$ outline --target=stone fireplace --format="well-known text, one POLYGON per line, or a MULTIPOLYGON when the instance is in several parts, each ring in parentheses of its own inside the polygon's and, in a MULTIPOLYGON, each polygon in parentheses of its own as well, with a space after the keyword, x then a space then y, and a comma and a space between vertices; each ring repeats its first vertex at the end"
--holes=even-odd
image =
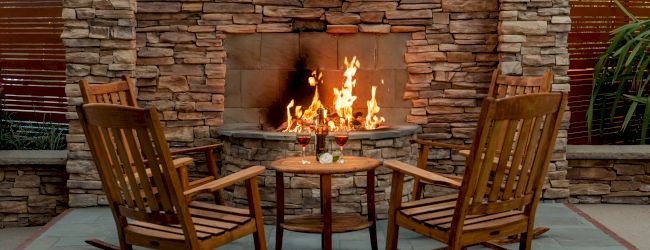
MULTIPOLYGON (((567 39, 570 23, 567 0, 522 1, 518 0, 399 0, 377 1, 311 0, 159 1, 139 0, 64 0, 65 28, 62 37, 67 49, 67 91, 70 107, 69 159, 67 169, 70 176, 70 205, 74 207, 103 205, 107 202, 98 184, 99 179, 72 106, 81 102, 77 81, 83 79, 98 83, 114 80, 124 74, 136 77, 140 103, 144 106, 154 105, 160 110, 167 138, 172 147, 194 146, 223 141, 222 129, 230 124, 244 122, 265 124, 272 103, 260 103, 270 91, 280 92, 292 72, 297 72, 296 64, 303 55, 305 69, 322 68, 336 83, 343 56, 359 56, 369 82, 385 79, 385 89, 379 91, 385 118, 392 124, 408 123, 421 126, 419 137, 448 143, 469 144, 478 116, 480 102, 487 92, 491 73, 499 64, 505 74, 540 75, 549 68, 554 72, 553 90, 568 90, 568 64, 567 39)), ((544 199, 564 199, 569 196, 565 154, 567 133, 561 130, 548 177, 544 199)), ((459 174, 463 172, 463 158, 446 148, 430 151, 430 169, 440 172, 459 174)), ((399 136, 391 139, 396 143, 407 140, 399 136)), ((196 176, 203 170, 197 167, 196 176)))

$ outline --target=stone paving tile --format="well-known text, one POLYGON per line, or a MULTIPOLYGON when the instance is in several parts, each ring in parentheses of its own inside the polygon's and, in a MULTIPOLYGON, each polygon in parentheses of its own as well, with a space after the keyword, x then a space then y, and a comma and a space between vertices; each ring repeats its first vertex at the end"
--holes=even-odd
POLYGON ((49 249, 53 248, 55 243, 59 241, 61 239, 58 237, 47 237, 43 235, 37 239, 33 242, 27 247, 26 246, 26 250, 32 250, 49 249))
MULTIPOLYGON (((589 250, 593 249, 624 250, 624 247, 588 222, 561 204, 544 203, 539 206, 536 225, 543 225, 551 227, 551 231, 533 241, 533 249, 540 250, 589 250)), ((82 241, 92 237, 108 241, 113 243, 117 242, 114 223, 109 208, 104 208, 74 209, 33 242, 27 249, 93 249, 82 241)), ((370 249, 369 235, 368 230, 333 235, 333 246, 337 249, 355 250, 370 249)), ((320 249, 320 235, 308 234, 284 231, 283 249, 292 250, 301 250, 320 249)), ((444 245, 406 229, 400 229, 398 248, 402 250, 434 249, 444 245)), ((219 249, 236 250, 253 249, 252 236, 247 236, 219 249)), ((378 224, 378 249, 385 249, 386 221, 381 220, 378 224)), ((269 249, 274 249, 275 243, 275 226, 265 226, 265 233, 269 249)), ((505 246, 509 249, 518 249, 518 243, 505 246)), ((480 246, 474 246, 469 249, 487 249, 480 246)))

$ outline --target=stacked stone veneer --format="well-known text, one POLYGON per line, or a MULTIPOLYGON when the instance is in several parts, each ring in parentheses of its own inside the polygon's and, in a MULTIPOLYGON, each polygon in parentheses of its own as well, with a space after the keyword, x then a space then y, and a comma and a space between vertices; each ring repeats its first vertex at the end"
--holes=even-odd
POLYGON ((27 226, 38 226, 46 224, 50 219, 62 212, 67 208, 68 196, 66 185, 67 176, 64 164, 58 165, 43 165, 22 164, 18 165, 0 165, 0 228, 8 227, 27 226))
MULTIPOLYGON (((68 95, 70 99, 70 134, 69 138, 70 160, 68 164, 70 179, 82 183, 71 189, 70 206, 90 206, 103 203, 97 175, 92 164, 72 106, 80 102, 77 80, 84 78, 94 82, 106 82, 124 74, 136 76, 140 101, 145 105, 155 104, 160 110, 171 146, 186 146, 210 143, 217 137, 216 128, 223 123, 225 78, 226 72, 224 41, 230 33, 319 31, 333 34, 406 32, 411 34, 404 57, 408 72, 403 98, 410 100, 412 107, 406 121, 423 126, 422 138, 469 145, 478 116, 480 101, 486 94, 491 73, 499 63, 506 74, 539 75, 549 68, 554 72, 554 89, 568 90, 568 70, 567 36, 570 26, 568 0, 541 0, 533 1, 511 0, 420 0, 356 1, 328 0, 138 1, 130 0, 64 0, 63 16, 66 21, 62 37, 67 48, 68 95)), ((463 173, 463 159, 448 150, 431 150, 431 168, 437 171, 463 173)), ((561 131, 548 179, 562 180, 566 174, 567 163, 565 159, 566 131, 561 131)), ((561 199, 570 196, 567 187, 547 182, 546 198, 561 199)))
MULTIPOLYGON (((226 132, 224 152, 225 172, 230 173, 239 171, 252 165, 260 165, 269 166, 272 161, 288 157, 301 155, 301 147, 295 143, 295 136, 287 134, 264 132, 230 130, 226 132)), ((416 125, 398 126, 372 134, 368 132, 351 132, 350 139, 344 149, 344 156, 363 156, 382 160, 393 159, 414 164, 417 157, 417 145, 410 142, 419 129, 416 125)), ((311 214, 320 212, 320 206, 319 179, 318 175, 290 174, 284 174, 285 194, 285 214, 311 214)), ((332 182, 332 208, 335 213, 367 213, 366 190, 367 180, 366 171, 356 173, 333 175, 332 182)), ((275 221, 276 196, 275 191, 276 184, 275 171, 269 169, 258 178, 259 188, 265 220, 269 222, 275 221)), ((385 218, 388 208, 388 200, 390 195, 391 171, 384 167, 380 167, 375 170, 376 211, 379 218, 385 218)), ((247 204, 245 185, 238 185, 225 194, 228 201, 243 205, 247 204)), ((313 155, 307 160, 314 161, 314 145, 313 141, 307 147, 307 155, 313 155)), ((338 146, 333 142, 333 138, 329 138, 330 151, 339 150, 338 146)), ((405 184, 405 195, 411 190, 412 181, 405 184)))
POLYGON ((569 167, 567 179, 570 181, 569 187, 571 196, 570 201, 576 203, 613 203, 636 204, 650 204, 650 163, 646 160, 583 160, 569 160, 569 167))

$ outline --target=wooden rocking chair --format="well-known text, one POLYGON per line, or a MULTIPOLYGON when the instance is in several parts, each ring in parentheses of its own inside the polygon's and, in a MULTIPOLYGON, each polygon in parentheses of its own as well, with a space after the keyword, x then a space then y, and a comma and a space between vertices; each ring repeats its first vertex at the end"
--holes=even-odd
MULTIPOLYGON (((122 76, 122 80, 108 83, 98 84, 90 84, 85 80, 80 80, 79 84, 84 103, 102 103, 115 104, 133 107, 139 107, 136 99, 137 95, 133 84, 130 78, 126 76, 122 76)), ((220 169, 216 163, 216 159, 214 155, 214 150, 222 148, 223 144, 214 144, 171 151, 171 156, 199 153, 204 153, 208 170, 210 175, 193 181, 189 181, 188 171, 187 167, 193 163, 193 159, 188 157, 183 157, 174 159, 174 164, 179 170, 179 174, 183 180, 184 190, 189 189, 219 178, 220 174, 220 169)), ((220 190, 214 194, 217 204, 224 204, 223 195, 220 190)))
MULTIPOLYGON (((392 185, 388 221, 387 249, 397 249, 397 232, 399 226, 421 233, 447 244, 449 249, 457 249, 513 235, 521 234, 520 249, 530 249, 536 208, 542 193, 543 183, 568 97, 568 93, 547 93, 510 97, 497 100, 489 96, 483 103, 478 126, 465 168, 465 175, 460 179, 453 179, 393 160, 385 161, 384 165, 393 170, 392 185), (458 194, 415 200, 402 203, 401 198, 405 173, 426 182, 460 189, 458 194)), ((502 249, 497 244, 488 244, 493 248, 502 249)))
MULTIPOLYGON (((487 96, 497 99, 514 96, 538 93, 547 93, 551 90, 551 86, 553 78, 553 73, 547 70, 543 76, 515 76, 503 75, 499 68, 493 72, 491 82, 487 96)), ((417 164, 418 168, 426 169, 427 165, 429 151, 431 147, 446 148, 458 150, 458 154, 465 157, 469 156, 470 146, 451 144, 418 139, 415 139, 411 142, 419 144, 419 154, 417 164)), ((412 200, 421 199, 425 185, 432 184, 415 177, 412 194, 412 200)), ((535 236, 538 236, 550 230, 548 227, 539 227, 535 229, 535 236)), ((494 241, 495 244, 502 243, 510 243, 516 241, 516 237, 509 239, 505 239, 494 241)), ((463 177, 443 174, 443 176, 456 180, 461 182, 463 177)), ((502 128, 501 135, 505 132, 505 128, 502 128)))
MULTIPOLYGON (((256 177, 265 171, 264 166, 255 166, 187 190, 184 189, 168 148, 155 108, 146 109, 110 104, 86 104, 76 108, 94 159, 117 226, 120 249, 131 249, 133 245, 163 249, 212 249, 249 234, 253 233, 255 249, 266 249, 262 214, 256 177), (216 191, 243 180, 246 184, 248 199, 248 209, 243 209, 192 201, 192 196, 199 193, 216 191)), ((110 244, 97 247, 112 249, 118 249, 110 244)))

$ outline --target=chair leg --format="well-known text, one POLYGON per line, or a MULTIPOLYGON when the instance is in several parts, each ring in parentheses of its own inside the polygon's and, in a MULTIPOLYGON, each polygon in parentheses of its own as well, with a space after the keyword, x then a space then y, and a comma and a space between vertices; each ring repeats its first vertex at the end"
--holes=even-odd
POLYGON ((120 244, 119 249, 124 250, 131 250, 133 249, 132 245, 127 243, 125 233, 125 228, 128 224, 125 217, 121 217, 123 218, 118 219, 116 224, 118 233, 119 243, 120 244))
POLYGON ((398 237, 398 233, 399 229, 398 225, 395 223, 394 218, 389 218, 388 224, 387 227, 386 246, 386 250, 397 250, 398 237))
POLYGON ((215 201, 216 204, 219 205, 225 205, 225 201, 222 193, 221 190, 218 190, 213 193, 213 194, 215 201))
POLYGON ((398 235, 399 227, 397 224, 397 217, 398 211, 401 205, 401 197, 403 190, 404 174, 394 170, 393 171, 391 182, 391 190, 390 203, 388 213, 387 231, 386 242, 386 250, 397 250, 398 235))
POLYGON ((530 250, 532 245, 532 241, 534 234, 531 229, 530 231, 521 234, 521 236, 519 248, 521 250, 530 250))
POLYGON ((256 250, 266 250, 266 240, 265 236, 264 229, 263 217, 260 205, 261 204, 260 199, 258 186, 256 177, 254 177, 245 181, 246 185, 249 209, 254 216, 254 218, 256 225, 256 231, 253 235, 254 242, 256 250))
POLYGON ((255 247, 256 250, 266 250, 266 241, 263 226, 262 229, 257 230, 253 235, 254 239, 255 247))

